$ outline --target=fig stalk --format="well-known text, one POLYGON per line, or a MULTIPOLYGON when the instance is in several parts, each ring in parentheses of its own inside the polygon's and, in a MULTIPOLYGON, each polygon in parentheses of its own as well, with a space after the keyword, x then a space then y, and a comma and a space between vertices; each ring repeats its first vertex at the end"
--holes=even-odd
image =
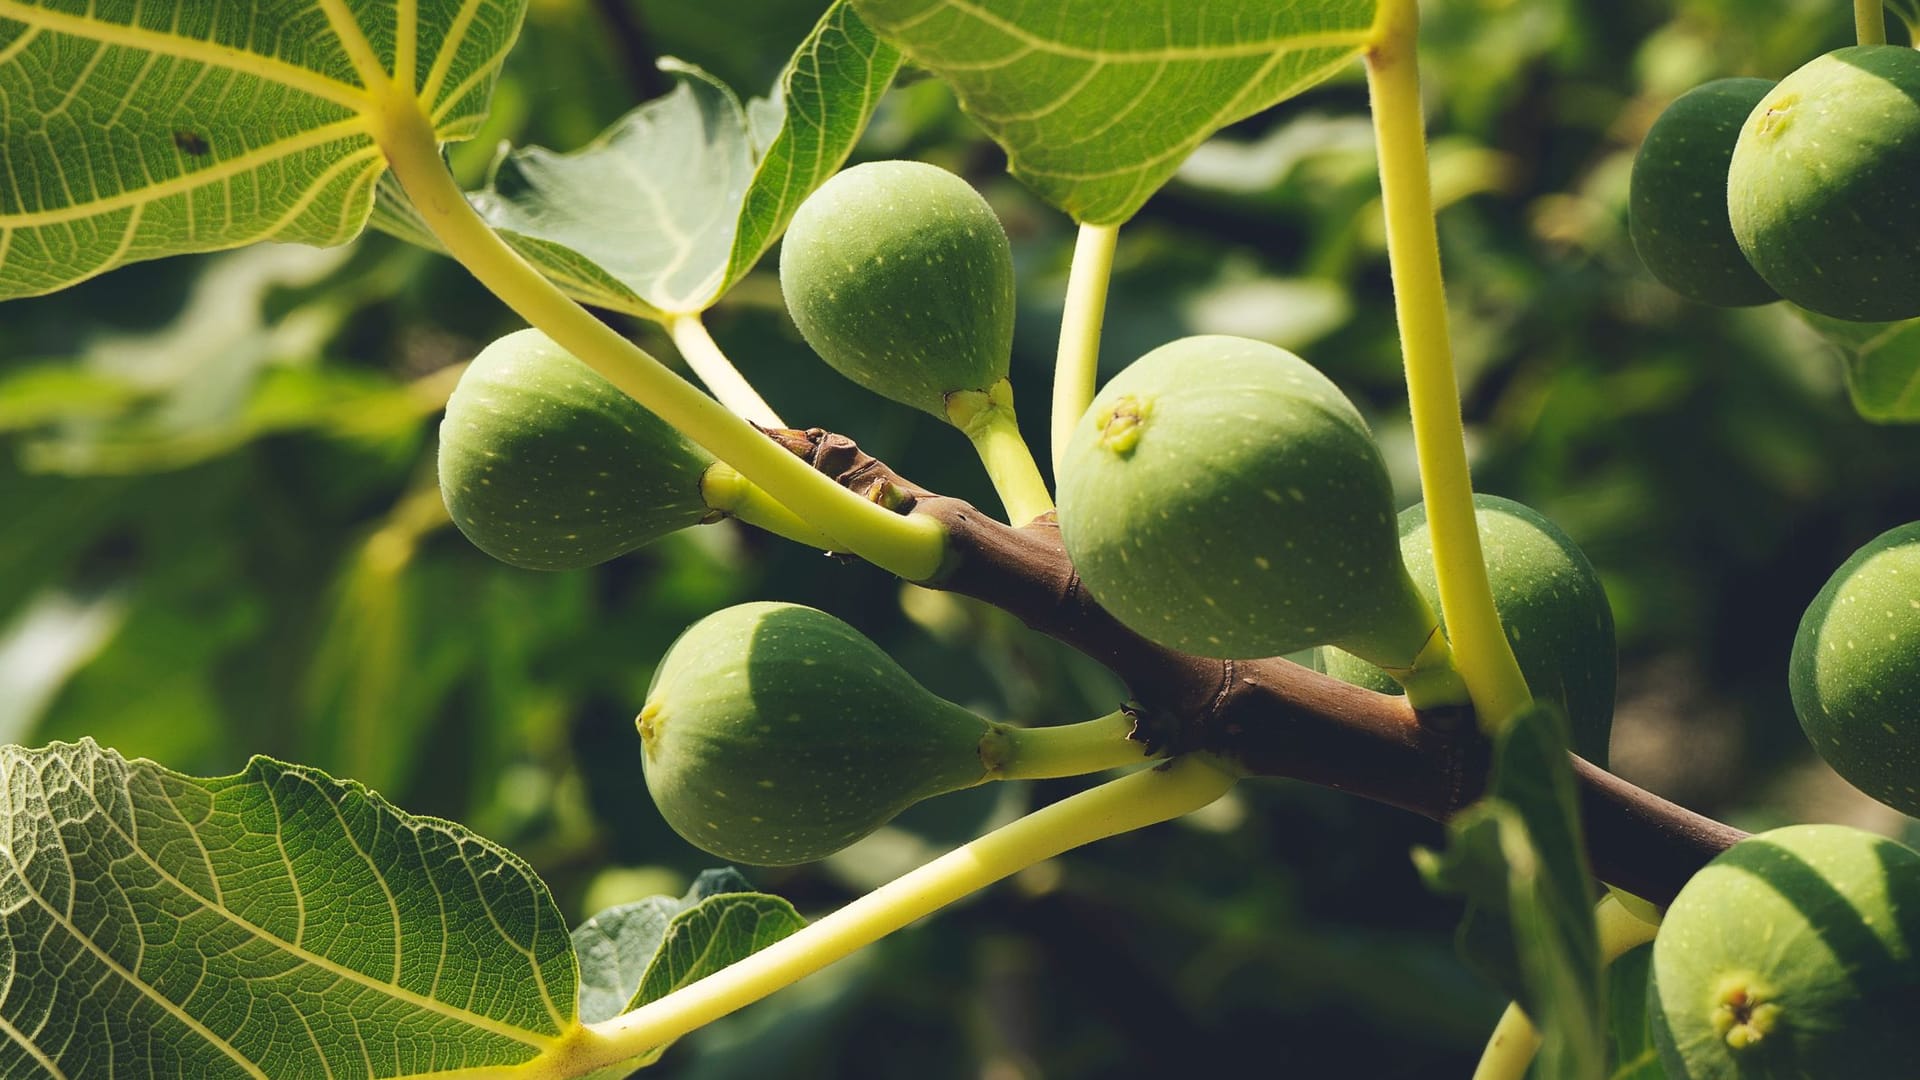
POLYGON ((1132 739, 1136 721, 1126 710, 1119 710, 1102 717, 1074 724, 1029 728, 997 723, 981 743, 981 758, 987 765, 991 779, 1003 780, 1071 777, 1144 763, 1151 757, 1144 743, 1132 739))
POLYGON ((1010 381, 1002 378, 985 391, 962 390, 946 395, 946 417, 971 441, 1007 512, 1009 524, 1021 526, 1054 509, 1053 500, 1029 448, 1019 431, 1010 381))
POLYGON ((833 539, 815 528, 724 462, 714 462, 701 477, 701 495, 707 506, 747 524, 792 541, 828 552, 836 550, 833 539))

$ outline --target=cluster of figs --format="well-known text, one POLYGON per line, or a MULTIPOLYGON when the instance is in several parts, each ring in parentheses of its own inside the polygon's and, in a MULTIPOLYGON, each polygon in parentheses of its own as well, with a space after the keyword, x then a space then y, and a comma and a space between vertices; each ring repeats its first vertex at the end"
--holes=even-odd
MULTIPOLYGON (((1690 300, 1726 308, 1782 301, 1840 320, 1878 322, 1920 318, 1920 50, 1870 43, 1821 55, 1781 80, 1727 77, 1696 87, 1673 102, 1648 130, 1630 175, 1629 225, 1636 251, 1655 278, 1690 300)), ((1920 1076, 1920 1048, 1907 1029, 1920 1002, 1920 854, 1885 838, 1835 826, 1797 826, 1752 838, 1729 851, 1690 881, 1667 914, 1656 939, 1649 990, 1653 1032, 1670 1076, 1920 1076)), ((1861 790, 1909 815, 1920 816, 1920 522, 1891 528, 1843 563, 1807 608, 1793 644, 1787 678, 1794 708, 1810 743, 1835 770, 1861 790)))
POLYGON ((1892 321, 1920 317, 1920 50, 1874 43, 1822 54, 1781 80, 1727 77, 1698 86, 1674 101, 1649 129, 1634 163, 1630 184, 1630 233, 1641 259, 1658 280, 1692 301, 1723 307, 1751 306, 1782 300, 1834 318, 1855 321, 1892 321))
MULTIPOLYGON (((1396 515, 1385 463, 1359 411, 1326 376, 1291 352, 1254 339, 1197 335, 1144 354, 1100 389, 1058 464, 1058 521, 1065 545, 1089 593, 1134 631, 1169 648, 1218 659, 1299 655, 1337 678, 1430 705, 1464 701, 1441 624, 1431 541, 1422 506, 1396 515)), ((718 610, 685 630, 660 662, 638 719, 645 781, 664 818, 686 839, 719 857, 762 866, 821 859, 872 832, 914 802, 993 780, 1058 774, 1051 729, 994 722, 927 690, 854 627, 816 608, 763 601, 718 610)), ((1696 878, 1669 913, 1649 998, 1672 1076, 1787 1075, 1845 1043, 1850 1060, 1911 1061, 1894 1036, 1920 992, 1909 934, 1920 929, 1920 855, 1855 830, 1808 826, 1764 834, 1738 846, 1696 878), (1889 1024, 1863 1037, 1860 1012, 1882 1007, 1889 1024)), ((441 425, 440 484, 455 522, 482 550, 517 566, 554 571, 592 566, 682 528, 731 516, 805 542, 823 543, 803 522, 534 330, 495 341, 465 371, 441 425)), ((896 160, 854 166, 825 183, 797 212, 783 245, 779 273, 789 309, 805 340, 830 365, 860 386, 949 422, 978 443, 1012 427, 1013 258, 993 210, 964 180, 934 166, 896 160)), ((1857 783, 1904 810, 1916 811, 1912 719, 1920 668, 1920 527, 1883 536, 1844 567, 1810 611, 1793 660, 1793 692, 1818 746, 1857 783)), ((1529 687, 1568 716, 1575 752, 1605 763, 1616 669, 1613 620, 1596 571, 1565 533, 1530 507, 1482 494, 1476 514, 1497 608, 1529 687)), ((1131 743, 1102 768, 1146 760, 1131 743)))

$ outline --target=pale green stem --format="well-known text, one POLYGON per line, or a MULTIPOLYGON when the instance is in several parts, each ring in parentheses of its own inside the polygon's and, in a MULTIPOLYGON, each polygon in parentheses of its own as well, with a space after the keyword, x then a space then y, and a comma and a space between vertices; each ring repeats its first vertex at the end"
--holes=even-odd
POLYGON ((1019 429, 1009 380, 1002 378, 986 391, 957 391, 946 396, 947 418, 971 440, 1006 510, 1010 524, 1021 526, 1054 509, 1051 494, 1019 429))
POLYGON ((1517 1003, 1510 1003, 1500 1018, 1472 1076, 1472 1080, 1523 1080, 1540 1045, 1540 1037, 1528 1018, 1517 1003))
POLYGON ((1096 392, 1099 345, 1119 225, 1080 225, 1066 290, 1053 389, 1051 421, 1051 452, 1056 482, 1060 475, 1066 449, 1076 425, 1089 406, 1096 392))
POLYGON ((826 551, 834 550, 833 540, 813 527, 724 462, 715 462, 701 476, 701 498, 709 508, 720 511, 745 523, 790 540, 826 551))
POLYGON ((1088 843, 1188 814, 1214 801, 1231 787, 1235 778, 1212 760, 1188 756, 1164 767, 1142 770, 1055 803, 977 839, 865 895, 765 949, 641 1008, 580 1030, 563 1045, 547 1052, 565 1073, 549 1070, 545 1075, 578 1076, 628 1060, 758 1000, 959 899, 1034 864, 1088 843))
POLYGON ((1058 778, 1083 775, 1142 763, 1150 759, 1145 744, 1131 739, 1135 719, 1122 709, 1099 718, 1069 725, 1027 728, 998 723, 982 743, 981 757, 989 764, 990 779, 1001 780, 1058 778))
MULTIPOLYGON (((1517 1002, 1509 1005, 1499 1020, 1473 1076, 1473 1080, 1523 1080, 1541 1043, 1538 1033, 1517 1002)), ((1595 909, 1601 965, 1605 968, 1631 949, 1652 940, 1657 930, 1657 923, 1649 923, 1633 913, 1614 896, 1608 895, 1600 900, 1595 909)))
POLYGON ((897 514, 844 488, 769 439, 580 307, 522 259, 474 212, 442 163, 433 133, 417 101, 407 96, 382 98, 374 129, 392 170, 425 222, 449 253, 513 310, 653 413, 734 468, 834 540, 834 549, 849 552, 908 580, 927 581, 940 569, 946 553, 945 528, 929 517, 897 514))
POLYGON ((687 365, 719 402, 737 415, 763 428, 783 428, 788 427, 731 362, 710 335, 698 313, 668 316, 666 327, 687 365))
POLYGON ((1382 0, 1367 58, 1388 248, 1422 489, 1429 522, 1441 606, 1457 668, 1464 679, 1483 728, 1493 731, 1532 700, 1495 610, 1478 534, 1448 323, 1428 165, 1417 60, 1418 12, 1415 0, 1382 0))
POLYGON ((1879 45, 1887 43, 1883 0, 1853 0, 1857 43, 1861 45, 1879 45))

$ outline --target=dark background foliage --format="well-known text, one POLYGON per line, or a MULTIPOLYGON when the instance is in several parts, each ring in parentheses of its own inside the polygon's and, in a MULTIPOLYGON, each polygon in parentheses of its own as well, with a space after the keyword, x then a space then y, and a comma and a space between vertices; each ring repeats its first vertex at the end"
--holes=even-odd
MULTIPOLYGON (((937 691, 992 715, 1042 724, 1110 710, 1118 685, 1102 671, 998 614, 727 526, 705 527, 586 574, 540 575, 491 563, 447 525, 433 485, 434 420, 462 360, 517 323, 454 264, 372 234, 338 252, 279 247, 145 264, 0 312, 0 740, 33 743, 83 736, 202 775, 234 771, 254 752, 310 763, 366 782, 405 808, 462 820, 532 859, 571 916, 682 884, 710 861, 663 826, 640 784, 632 719, 656 660, 682 626, 715 606, 762 597, 813 603, 849 618, 937 691)), ((1837 356, 1778 307, 1729 312, 1690 306, 1646 277, 1627 242, 1623 209, 1633 147, 1668 99, 1714 76, 1779 76, 1850 35, 1845 6, 1826 0, 1437 0, 1424 6, 1436 187, 1478 486, 1537 506, 1573 534, 1603 573, 1619 622, 1623 669, 1613 762, 1629 779, 1745 826, 1832 819, 1898 833, 1907 820, 1856 795, 1811 757, 1791 715, 1783 676, 1793 630, 1806 602, 1854 546, 1920 512, 1920 430, 1866 425, 1849 410, 1837 356)), ((1502 1003, 1453 956, 1454 904, 1423 893, 1406 855, 1439 831, 1404 814, 1295 784, 1249 784, 1203 815, 1046 864, 678 1046, 659 1068, 676 1076, 1096 1077, 1202 1075, 1260 1061, 1269 1075, 1463 1076, 1502 1003)), ((1103 370, 1186 332, 1244 333, 1295 348, 1338 380, 1371 416, 1408 502, 1415 487, 1360 70, 1219 137, 1122 233, 1103 370)), ((818 12, 811 0, 535 0, 484 137, 455 151, 456 169, 477 184, 499 139, 571 149, 665 84, 652 62, 666 54, 701 64, 746 93, 762 93, 818 12)), ((1016 184, 940 83, 908 72, 877 118, 859 156, 924 158, 960 172, 986 191, 1013 236, 1021 286, 1014 378, 1038 449, 1072 226, 1016 184)), ((838 380, 811 357, 782 311, 771 259, 709 317, 713 333, 790 422, 842 430, 926 485, 993 505, 960 436, 838 380)), ((820 865, 753 874, 758 884, 820 912, 996 821, 1075 788, 1062 782, 965 793, 919 808, 871 840, 820 865)), ((673 349, 652 327, 626 326, 663 357, 673 349)))

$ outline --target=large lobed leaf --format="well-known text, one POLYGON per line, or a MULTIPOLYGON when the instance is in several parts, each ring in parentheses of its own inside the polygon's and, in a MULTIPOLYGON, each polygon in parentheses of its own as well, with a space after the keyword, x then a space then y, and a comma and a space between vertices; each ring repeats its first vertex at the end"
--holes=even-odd
POLYGON ((1536 706, 1517 715, 1495 738, 1489 792, 1449 822, 1449 845, 1444 853, 1417 852, 1421 869, 1435 887, 1465 894, 1469 903, 1460 938, 1471 960, 1500 981, 1519 1001, 1543 1038, 1536 1074, 1546 1080, 1596 1080, 1603 1075, 1607 1047, 1599 944, 1564 719, 1552 708, 1536 706))
MULTIPOLYGON (((661 66, 676 77, 672 92, 639 106, 579 151, 562 154, 538 147, 517 148, 499 159, 488 187, 470 197, 475 207, 518 251, 558 285, 583 302, 648 318, 703 312, 750 270, 784 230, 801 201, 844 163, 899 67, 900 57, 838 0, 794 52, 770 97, 742 104, 731 89, 693 65, 668 60, 661 66)), ((382 184, 376 226, 426 247, 436 244, 394 183, 382 184)))
POLYGON ((517 33, 527 0, 256 0, 246 4, 195 0, 0 0, 0 299, 52 292, 125 263, 172 254, 234 247, 271 239, 331 246, 353 238, 365 224, 384 161, 375 139, 380 110, 409 96, 418 101, 441 141, 469 137, 482 118, 500 64, 517 33))
POLYGON ((0 1076, 385 1077, 524 1062, 549 1047, 575 1026, 576 966, 568 932, 543 883, 520 859, 453 823, 403 814, 362 787, 259 757, 237 776, 199 780, 83 742, 39 749, 0 748, 0 969, 6 974, 0 1005, 0 1076))
POLYGON ((963 105, 1008 152, 1013 173, 1081 223, 1112 224, 1129 219, 1211 133, 1311 87, 1358 57, 1368 44, 1377 6, 1375 0, 1059 0, 852 0, 862 15, 880 34, 954 87, 963 105))

